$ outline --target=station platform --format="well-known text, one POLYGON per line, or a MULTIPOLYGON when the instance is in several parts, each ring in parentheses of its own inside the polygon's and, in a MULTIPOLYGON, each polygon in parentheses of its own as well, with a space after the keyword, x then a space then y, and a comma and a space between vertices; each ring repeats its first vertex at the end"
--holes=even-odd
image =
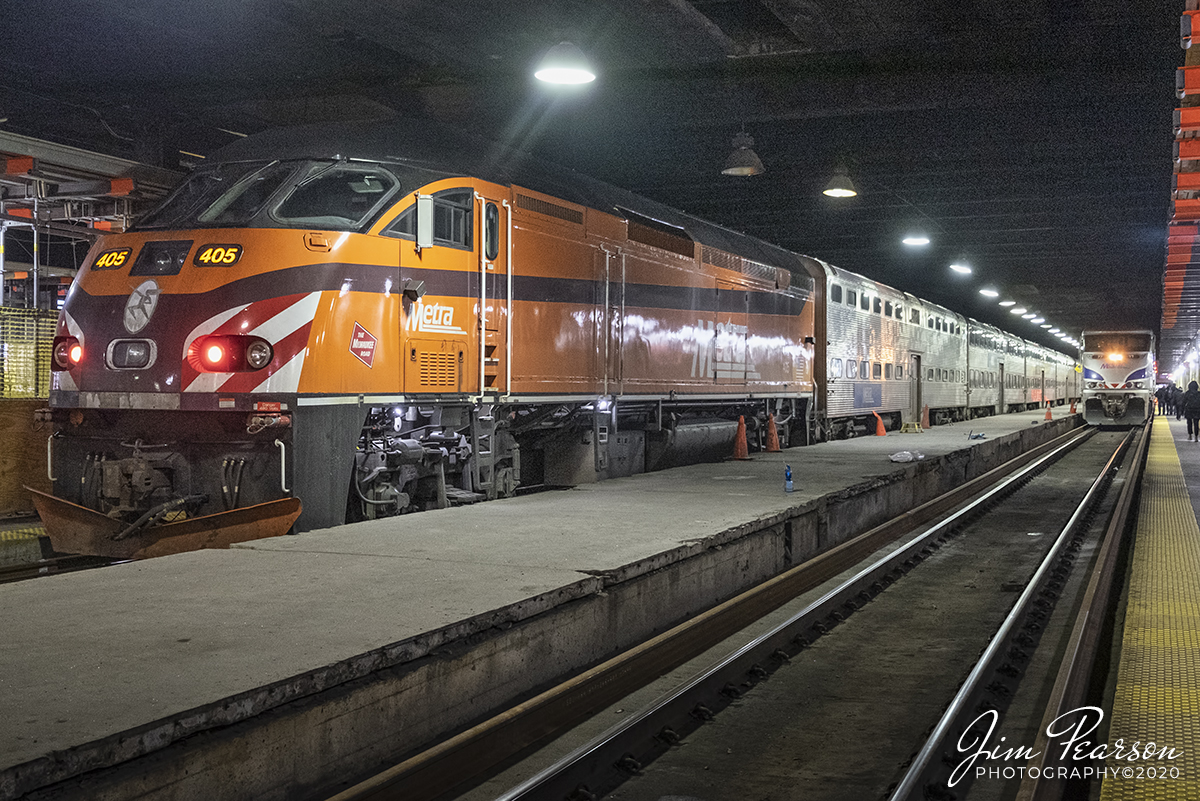
POLYGON ((1111 715, 1108 743, 1140 744, 1138 748, 1172 749, 1174 758, 1109 759, 1101 788, 1101 801, 1123 801, 1127 799, 1200 799, 1200 525, 1200 442, 1188 441, 1185 422, 1162 414, 1154 420, 1144 477, 1138 525, 1133 547, 1116 688, 1111 715))
POLYGON ((542 688, 565 673, 584 668, 1082 424, 1060 408, 1048 423, 1042 411, 1007 415, 901 434, 825 443, 716 464, 690 466, 500 501, 399 517, 0 586, 0 798, 159 798, 258 799, 315 797, 336 777, 352 778, 542 688), (891 455, 916 450, 924 459, 895 463, 891 455), (796 491, 784 492, 784 464, 791 465, 796 491))

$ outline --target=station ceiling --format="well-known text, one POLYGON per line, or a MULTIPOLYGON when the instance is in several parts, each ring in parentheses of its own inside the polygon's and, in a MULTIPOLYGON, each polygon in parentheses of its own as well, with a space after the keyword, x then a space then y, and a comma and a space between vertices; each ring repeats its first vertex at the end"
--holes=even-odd
POLYGON ((1151 0, 1045 0, 1005 4, 975 0, 542 0, 526 3, 475 0, 208 0, 202 3, 5 0, 0 61, 0 130, 181 172, 241 134, 312 121, 420 116, 451 123, 724 225, 868 276, 1052 345, 1059 340, 996 305, 1008 297, 1076 336, 1083 328, 1159 328, 1171 193, 1175 70, 1183 64, 1177 5, 1151 0), (597 69, 597 81, 582 87, 548 87, 532 79, 533 67, 550 46, 565 39, 579 45, 597 69), (750 178, 721 175, 735 135, 744 129, 767 170, 750 178), (838 164, 845 166, 860 194, 840 201, 820 194, 838 164), (932 241, 924 249, 902 246, 901 237, 920 228, 932 241), (948 271, 952 261, 971 265, 970 277, 948 271), (987 284, 1001 291, 995 300, 977 294, 987 284))

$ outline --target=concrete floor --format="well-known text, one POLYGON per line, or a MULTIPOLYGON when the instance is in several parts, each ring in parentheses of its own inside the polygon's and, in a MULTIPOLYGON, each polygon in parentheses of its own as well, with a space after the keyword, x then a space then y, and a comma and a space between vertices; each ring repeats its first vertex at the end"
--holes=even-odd
POLYGON ((918 449, 931 458, 977 445, 970 432, 994 439, 1043 422, 1042 411, 937 427, 921 434, 892 434, 756 455, 749 461, 687 467, 515 499, 383 520, 261 541, 226 550, 201 551, 0 587, 0 720, 0 777, 12 775, 16 766, 152 724, 183 736, 196 709, 221 707, 223 723, 270 708, 270 698, 247 702, 247 692, 383 653, 402 651, 420 637, 425 648, 452 641, 502 609, 509 621, 598 590, 596 574, 615 575, 635 564, 642 570, 684 558, 756 520, 782 515, 808 501, 906 468, 888 459, 894 452, 918 449), (796 492, 783 492, 784 463, 792 464, 796 492))

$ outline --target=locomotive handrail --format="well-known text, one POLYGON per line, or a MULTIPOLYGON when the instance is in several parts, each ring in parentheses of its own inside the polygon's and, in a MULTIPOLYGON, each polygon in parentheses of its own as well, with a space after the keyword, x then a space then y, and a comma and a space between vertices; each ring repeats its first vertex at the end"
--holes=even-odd
POLYGON ((281 440, 277 438, 274 442, 280 451, 281 463, 281 488, 284 493, 290 493, 290 489, 286 483, 286 444, 281 440))

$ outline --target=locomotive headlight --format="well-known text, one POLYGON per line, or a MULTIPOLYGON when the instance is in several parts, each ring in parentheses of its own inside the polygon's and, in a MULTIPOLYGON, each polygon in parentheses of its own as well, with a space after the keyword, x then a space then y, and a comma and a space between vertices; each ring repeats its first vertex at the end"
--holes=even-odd
POLYGON ((189 348, 187 360, 199 372, 245 372, 259 370, 268 366, 274 358, 273 349, 270 343, 258 337, 243 335, 208 335, 196 339, 189 348))
POLYGON ((69 370, 81 363, 83 356, 83 347, 76 337, 69 336, 54 337, 52 348, 52 370, 57 371, 69 370))
POLYGON ((247 364, 253 369, 258 370, 266 366, 272 361, 273 355, 273 350, 270 344, 263 340, 259 339, 254 339, 247 346, 245 355, 247 364))

